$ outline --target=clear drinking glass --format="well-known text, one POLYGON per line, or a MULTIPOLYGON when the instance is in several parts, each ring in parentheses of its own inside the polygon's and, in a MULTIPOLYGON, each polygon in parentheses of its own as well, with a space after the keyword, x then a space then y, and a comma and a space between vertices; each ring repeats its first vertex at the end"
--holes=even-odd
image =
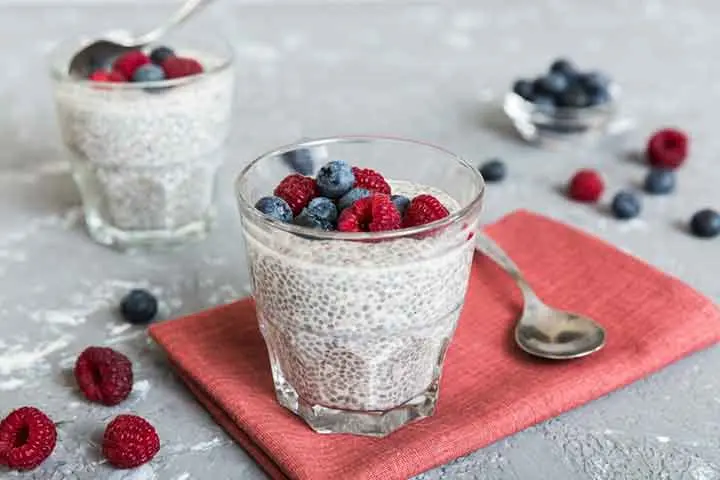
POLYGON ((304 419, 315 430, 322 433, 344 433, 383 436, 416 419, 432 415, 436 407, 442 365, 464 301, 474 248, 473 233, 478 226, 484 189, 482 177, 471 165, 444 149, 421 142, 394 138, 360 136, 314 140, 287 146, 261 156, 246 167, 237 179, 236 188, 260 328, 268 349, 276 393, 280 403, 304 419), (393 188, 393 194, 414 195, 425 192, 436 196, 450 209, 450 217, 419 227, 372 233, 354 233, 314 230, 276 221, 257 212, 253 205, 260 197, 268 195, 290 171, 282 158, 286 152, 305 148, 321 150, 329 160, 342 159, 355 166, 381 171, 393 188))
POLYGON ((165 44, 174 48, 177 54, 197 59, 205 67, 202 74, 151 83, 99 83, 71 77, 68 73, 70 58, 89 40, 81 38, 60 43, 51 56, 55 104, 62 138, 72 164, 73 176, 81 194, 87 227, 92 237, 100 243, 120 247, 173 245, 205 236, 213 224, 216 174, 223 160, 223 149, 231 122, 234 85, 233 58, 231 49, 222 39, 204 36, 198 38, 176 35, 164 39, 165 44))

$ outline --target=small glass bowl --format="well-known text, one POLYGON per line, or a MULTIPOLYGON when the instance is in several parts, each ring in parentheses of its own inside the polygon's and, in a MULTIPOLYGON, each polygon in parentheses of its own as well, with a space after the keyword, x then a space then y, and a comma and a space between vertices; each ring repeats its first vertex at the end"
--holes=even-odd
POLYGON ((610 98, 607 102, 598 105, 580 108, 572 107, 555 107, 532 103, 513 91, 509 91, 505 96, 503 108, 506 115, 510 118, 521 137, 528 142, 540 144, 595 140, 607 133, 608 128, 617 116, 620 93, 620 87, 612 82, 608 87, 610 98))

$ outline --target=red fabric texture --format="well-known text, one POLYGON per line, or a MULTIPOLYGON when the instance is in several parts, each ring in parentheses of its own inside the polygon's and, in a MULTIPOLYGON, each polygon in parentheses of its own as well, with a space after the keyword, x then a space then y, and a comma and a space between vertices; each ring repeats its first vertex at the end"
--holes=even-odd
POLYGON ((187 386, 215 419, 274 479, 350 480, 355 479, 387 480, 404 479, 449 461, 606 394, 658 370, 688 354, 720 341, 720 312, 715 304, 683 283, 593 237, 548 218, 520 210, 485 228, 516 262, 540 296, 550 304, 593 317, 606 327, 608 341, 604 350, 583 359, 562 362, 538 360, 523 353, 512 343, 512 330, 522 305, 520 293, 508 275, 479 253, 475 256, 466 302, 445 365, 436 415, 408 426, 384 438, 315 434, 303 421, 276 403, 266 350, 255 320, 253 302, 249 299, 153 326, 149 333, 165 351, 187 386))

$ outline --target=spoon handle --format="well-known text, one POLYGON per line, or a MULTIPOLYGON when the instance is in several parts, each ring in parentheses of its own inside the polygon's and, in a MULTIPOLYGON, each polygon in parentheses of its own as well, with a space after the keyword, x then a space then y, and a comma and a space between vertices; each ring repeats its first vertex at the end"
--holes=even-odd
POLYGON ((514 279, 521 290, 527 301, 537 299, 537 297, 533 290, 525 279, 520 270, 507 253, 488 236, 478 230, 475 235, 476 243, 476 249, 490 258, 501 267, 514 279))
POLYGON ((156 28, 136 39, 136 43, 140 45, 146 45, 154 42, 166 34, 171 29, 181 24, 188 19, 191 15, 195 13, 212 2, 214 0, 187 0, 167 21, 156 28))

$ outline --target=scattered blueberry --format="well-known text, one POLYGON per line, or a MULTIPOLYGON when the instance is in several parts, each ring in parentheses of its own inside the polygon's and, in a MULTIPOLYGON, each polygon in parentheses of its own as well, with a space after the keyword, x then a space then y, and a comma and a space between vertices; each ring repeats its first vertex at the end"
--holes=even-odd
POLYGON ((264 214, 269 216, 277 220, 288 223, 292 221, 293 217, 292 210, 286 201, 281 198, 272 196, 260 198, 255 205, 254 207, 264 214))
POLYGON ((313 150, 311 149, 302 148, 302 149, 293 150, 289 151, 282 155, 283 160, 292 168, 297 172, 304 175, 310 175, 313 173, 315 166, 315 155, 313 150))
POLYGON ((693 215, 690 222, 690 229, 694 236, 704 238, 711 238, 720 235, 720 213, 711 209, 702 209, 693 215))
POLYGON ((646 192, 657 195, 670 193, 675 189, 676 183, 676 178, 674 173, 671 169, 653 168, 648 173, 644 182, 644 188, 646 192))
POLYGON ((402 195, 392 195, 391 200, 399 211, 402 216, 405 212, 410 203, 410 199, 402 195))
POLYGON ((569 84, 568 77, 559 73, 551 73, 537 78, 534 83, 534 91, 536 95, 543 94, 551 96, 558 95, 567 89, 569 84))
POLYGON ((167 58, 175 56, 175 52, 171 49, 167 47, 163 46, 155 47, 151 52, 149 56, 152 63, 157 65, 161 65, 167 58))
POLYGON ((534 95, 533 82, 525 79, 520 79, 514 82, 513 91, 518 95, 527 100, 532 100, 534 95))
POLYGON ((310 202, 306 208, 309 214, 311 214, 321 219, 333 222, 337 220, 338 213, 338 209, 332 200, 324 197, 317 197, 310 201, 310 202))
POLYGON ((306 208, 301 211, 301 212, 294 220, 295 225, 311 228, 325 230, 333 230, 334 226, 332 222, 325 219, 319 217, 313 214, 306 208))
POLYGON ((120 311, 123 317, 129 322, 133 324, 143 324, 150 323, 156 316, 158 309, 158 303, 156 298, 149 292, 143 289, 132 289, 122 300, 120 306, 120 311))
POLYGON ((507 169, 505 164, 501 160, 497 159, 493 159, 481 165, 479 169, 481 174, 486 182, 493 183, 502 181, 506 177, 507 173, 507 169))
POLYGON ((334 160, 329 162, 321 168, 317 175, 316 180, 321 195, 330 198, 335 199, 341 197, 351 189, 355 181, 355 177, 349 164, 341 160, 334 160))
POLYGON ((637 217, 641 210, 641 203, 638 197, 632 193, 624 191, 620 191, 614 197, 611 206, 612 211, 615 217, 619 219, 631 219, 637 217))
POLYGON ((576 69, 574 65, 570 61, 566 59, 561 58, 554 61, 551 65, 549 71, 552 73, 558 73, 568 78, 573 77, 576 73, 576 69))
POLYGON ((587 94, 581 86, 577 84, 574 84, 569 86, 566 90, 560 93, 557 97, 556 102, 559 107, 578 108, 587 107, 589 103, 587 94))
POLYGON ((133 74, 132 81, 135 82, 151 82, 160 81, 166 78, 163 69, 156 65, 151 64, 147 64, 137 68, 133 74))
POLYGON ((369 190, 362 188, 353 188, 339 199, 337 203, 338 210, 341 211, 351 206, 355 202, 360 199, 370 196, 372 194, 369 190))

